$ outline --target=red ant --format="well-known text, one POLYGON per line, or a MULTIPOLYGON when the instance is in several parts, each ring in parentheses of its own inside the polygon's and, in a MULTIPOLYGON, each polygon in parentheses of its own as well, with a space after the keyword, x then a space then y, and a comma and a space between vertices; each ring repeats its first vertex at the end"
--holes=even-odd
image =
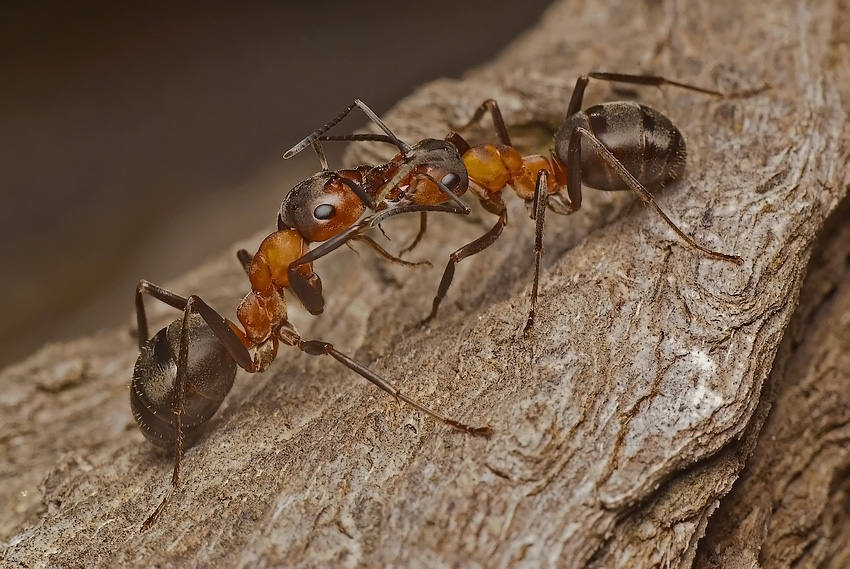
MULTIPOLYGON (((143 524, 141 530, 145 531, 157 521, 178 486, 184 449, 196 440, 233 385, 237 366, 251 373, 265 371, 275 358, 280 344, 293 346, 312 356, 328 355, 385 391, 424 413, 454 428, 475 436, 489 437, 492 433, 491 427, 472 427, 433 411, 402 393, 391 383, 326 342, 319 340, 304 340, 288 320, 284 292, 291 286, 289 266, 305 254, 309 239, 295 229, 280 229, 264 239, 255 256, 240 250, 238 257, 249 277, 251 288, 236 310, 239 325, 224 318, 197 295, 182 297, 145 280, 139 282, 135 295, 140 353, 135 365, 131 387, 131 407, 135 419, 145 436, 156 445, 174 451, 174 464, 171 487, 160 503, 143 524), (143 294, 148 295, 183 312, 183 316, 149 338, 143 294)), ((402 201, 347 228, 340 226, 349 240, 360 237, 387 217, 405 212, 434 210, 430 207, 402 201)), ((299 277, 313 290, 320 291, 320 282, 310 263, 299 265, 299 277)), ((310 237, 325 237, 318 228, 310 237)))
POLYGON ((284 158, 290 158, 312 144, 320 160, 322 170, 293 188, 284 199, 278 217, 278 229, 294 229, 308 242, 324 242, 290 264, 288 271, 292 290, 312 315, 323 312, 324 304, 320 286, 306 281, 301 273, 301 267, 318 259, 342 244, 357 240, 364 241, 384 258, 392 262, 413 266, 430 263, 410 263, 390 254, 362 232, 361 228, 351 226, 366 209, 381 211, 404 204, 405 212, 412 208, 421 212, 422 225, 416 238, 402 253, 413 248, 425 232, 426 211, 440 211, 466 215, 471 210, 456 196, 464 194, 468 186, 467 171, 455 146, 445 140, 425 139, 412 146, 396 137, 374 112, 358 99, 338 116, 285 153, 284 158), (319 141, 319 136, 345 118, 356 106, 386 133, 381 140, 395 145, 400 153, 388 163, 378 166, 362 166, 352 169, 330 171, 319 141))
MULTIPOLYGON (((654 86, 668 85, 719 97, 747 96, 761 92, 764 88, 736 93, 724 93, 654 76, 601 73, 589 73, 578 78, 569 103, 565 122, 554 136, 555 148, 549 158, 539 155, 522 156, 512 145, 498 105, 492 98, 481 104, 464 128, 478 121, 485 112, 490 112, 500 143, 471 146, 459 134, 452 132, 445 138, 460 152, 469 177, 469 187, 487 211, 499 216, 496 223, 487 233, 451 253, 429 314, 421 323, 425 324, 433 319, 453 279, 456 264, 465 258, 484 250, 496 241, 507 222, 507 211, 501 193, 509 185, 529 206, 530 216, 536 220, 535 264, 529 312, 524 331, 532 327, 536 312, 545 210, 550 209, 557 214, 568 215, 581 208, 581 184, 604 191, 632 190, 644 204, 651 206, 677 235, 691 247, 709 258, 742 264, 742 257, 718 252, 698 243, 675 224, 660 207, 650 192, 683 176, 686 160, 686 148, 682 135, 667 117, 652 108, 636 103, 619 101, 603 103, 581 112, 584 91, 590 79, 654 86)), ((369 141, 392 142, 388 136, 376 134, 358 134, 339 136, 322 136, 324 127, 303 141, 369 141)), ((392 194, 394 180, 378 180, 373 183, 382 183, 376 195, 392 194)), ((419 203, 446 198, 437 194, 431 194, 419 203)), ((304 143, 289 152, 305 147, 304 143)))

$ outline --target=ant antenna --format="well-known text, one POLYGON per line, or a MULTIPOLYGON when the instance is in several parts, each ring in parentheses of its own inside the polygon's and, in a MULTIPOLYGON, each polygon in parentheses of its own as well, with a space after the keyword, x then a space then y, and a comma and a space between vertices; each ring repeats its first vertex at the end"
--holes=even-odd
POLYGON ((318 139, 312 142, 312 146, 320 162, 321 167, 323 171, 329 171, 329 165, 321 144, 318 139))
POLYGON ((395 136, 392 132, 380 118, 364 103, 357 98, 354 103, 356 105, 380 128, 381 128, 399 149, 403 153, 407 153, 411 150, 411 146, 395 136))
POLYGON ((375 124, 386 133, 389 142, 395 145, 401 153, 406 154, 411 150, 411 146, 395 136, 382 120, 364 103, 360 99, 355 99, 355 101, 336 117, 320 128, 316 130, 286 152, 284 153, 283 158, 288 159, 293 157, 315 141, 334 126, 340 122, 356 107, 360 109, 375 124))
POLYGON ((359 142, 363 141, 368 142, 381 142, 396 145, 394 139, 386 135, 373 133, 352 133, 354 134, 342 135, 324 135, 319 137, 318 140, 322 141, 341 142, 359 142))

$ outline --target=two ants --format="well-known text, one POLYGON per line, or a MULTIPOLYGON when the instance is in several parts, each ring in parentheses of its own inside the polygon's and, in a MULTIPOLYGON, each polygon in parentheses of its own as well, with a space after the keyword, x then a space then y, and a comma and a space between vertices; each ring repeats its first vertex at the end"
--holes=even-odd
POLYGON ((427 211, 466 215, 470 210, 460 198, 469 190, 496 219, 492 229, 451 253, 425 323, 433 319, 451 284, 457 263, 496 243, 508 219, 502 192, 509 185, 526 203, 535 225, 535 261, 529 313, 523 330, 532 328, 536 312, 545 211, 568 215, 581 208, 581 185, 607 191, 630 190, 655 210, 682 240, 705 257, 741 264, 742 258, 709 249, 683 232, 660 208, 650 192, 683 175, 686 161, 686 145, 678 129, 661 112, 633 102, 609 102, 581 111, 584 92, 590 79, 656 86, 668 85, 719 97, 750 95, 758 91, 723 93, 653 76, 594 73, 579 77, 570 100, 565 121, 554 137, 555 148, 550 156, 522 156, 513 146, 496 101, 484 101, 466 127, 490 113, 499 143, 472 146, 454 131, 443 140, 425 138, 412 146, 401 140, 360 100, 286 152, 286 159, 312 145, 323 169, 291 190, 280 207, 277 230, 264 239, 255 255, 240 250, 237 255, 252 287, 236 309, 237 323, 226 319, 197 296, 183 297, 142 279, 135 294, 140 349, 131 384, 131 407, 137 423, 150 442, 175 453, 171 486, 163 499, 142 525, 143 532, 157 521, 178 486, 184 450, 195 442, 232 387, 238 367, 252 373, 265 371, 276 357, 280 345, 291 346, 313 356, 328 355, 388 393, 449 426, 474 436, 491 437, 491 427, 473 427, 433 410, 402 393, 393 384, 323 340, 304 340, 287 318, 285 291, 290 290, 313 315, 322 313, 324 301, 321 281, 312 264, 345 243, 364 241, 387 261, 416 266, 386 251, 367 234, 390 216, 419 212, 421 221, 418 235, 401 253, 411 250, 426 233, 427 211), (395 145, 400 152, 387 164, 330 171, 322 150, 322 141, 377 141, 395 145), (144 301, 145 294, 183 312, 182 316, 149 338, 144 301), (324 134, 358 107, 385 133, 331 136, 324 134))

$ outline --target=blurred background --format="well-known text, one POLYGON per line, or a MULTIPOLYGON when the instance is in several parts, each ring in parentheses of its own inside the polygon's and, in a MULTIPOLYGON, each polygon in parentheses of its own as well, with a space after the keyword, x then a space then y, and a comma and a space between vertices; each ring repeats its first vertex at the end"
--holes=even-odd
MULTIPOLYGON (((161 2, 131 3, 79 2, 4 3, 0 10, 0 225, 0 368, 24 358, 41 345, 128 321, 132 311, 132 291, 141 276, 162 284, 236 241, 265 228, 273 230, 279 203, 289 188, 319 168, 311 151, 284 163, 282 152, 337 114, 357 96, 380 114, 423 82, 445 76, 458 77, 467 69, 488 60, 539 19, 549 0, 514 2, 431 0, 427 2, 327 1, 320 2, 184 3, 161 2)), ((356 113, 344 125, 346 132, 365 125, 365 119, 356 113)))

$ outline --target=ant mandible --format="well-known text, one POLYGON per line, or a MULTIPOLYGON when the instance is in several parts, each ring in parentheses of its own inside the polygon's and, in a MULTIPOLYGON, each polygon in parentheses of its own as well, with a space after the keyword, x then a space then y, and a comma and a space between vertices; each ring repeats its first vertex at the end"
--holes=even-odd
MULTIPOLYGON (((475 436, 489 437, 493 433, 490 427, 472 427, 430 409, 401 392, 391 383, 326 342, 319 340, 304 340, 288 320, 284 292, 290 286, 288 267, 305 252, 306 239, 294 229, 283 229, 270 234, 262 243, 254 257, 241 250, 238 256, 251 283, 251 289, 235 311, 240 325, 224 318, 197 295, 185 298, 145 280, 139 282, 135 294, 140 354, 135 364, 130 392, 132 413, 144 436, 158 446, 174 451, 174 463, 171 486, 160 503, 142 525, 141 532, 155 524, 178 487, 184 449, 195 441, 233 386, 237 366, 251 373, 265 371, 275 358, 280 344, 293 346, 310 355, 328 355, 388 393, 451 427, 475 436), (149 338, 143 295, 148 295, 183 312, 182 316, 149 338)), ((344 231, 349 239, 357 238, 390 216, 408 212, 428 210, 427 206, 402 202, 394 207, 365 219, 344 231)), ((303 264, 299 271, 306 283, 318 283, 310 264, 303 264)))
MULTIPOLYGON (((480 119, 486 111, 491 114, 500 143, 472 146, 454 131, 446 137, 460 152, 469 177, 469 187, 487 210, 500 218, 487 233, 451 253, 429 314, 421 323, 426 324, 435 317, 453 279, 456 263, 485 249, 495 242, 507 222, 507 211, 500 192, 509 185, 527 204, 531 218, 536 220, 535 261, 529 313, 523 331, 532 328, 536 313, 545 212, 547 208, 558 214, 569 215, 581 208, 581 185, 605 191, 632 190, 644 204, 652 207, 675 233, 691 247, 707 257, 740 265, 744 262, 741 257, 718 252, 698 243, 678 227, 656 202, 650 190, 657 190, 667 182, 682 178, 686 162, 686 146, 681 133, 665 115, 645 105, 620 101, 603 103, 581 111, 583 96, 590 79, 654 86, 667 85, 719 97, 748 96, 761 92, 766 87, 734 93, 724 93, 654 76, 594 72, 579 77, 569 103, 565 121, 554 137, 555 147, 549 158, 539 155, 522 156, 512 145, 506 126, 496 101, 489 99, 480 105, 469 122, 460 129, 466 128, 480 119)), ((388 141, 383 135, 356 134, 343 136, 319 136, 320 141, 388 141)))

